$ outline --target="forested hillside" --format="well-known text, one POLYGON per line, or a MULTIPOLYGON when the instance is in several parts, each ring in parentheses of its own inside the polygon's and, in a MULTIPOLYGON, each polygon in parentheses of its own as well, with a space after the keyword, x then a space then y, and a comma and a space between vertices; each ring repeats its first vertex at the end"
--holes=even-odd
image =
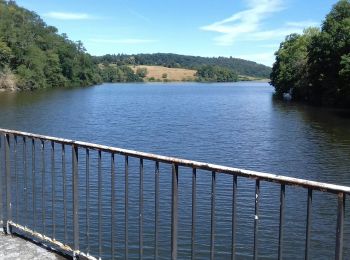
POLYGON ((163 65, 174 68, 191 68, 198 70, 197 81, 237 81, 237 74, 266 78, 270 72, 270 68, 248 61, 232 58, 208 58, 170 54, 109 55, 101 57, 93 57, 87 53, 82 43, 72 41, 64 34, 60 35, 55 27, 47 25, 37 14, 19 6, 13 1, 0 0, 0 89, 32 89, 64 87, 87 86, 104 82, 128 82, 143 81, 146 76, 134 72, 131 65, 163 65))
POLYGON ((350 0, 342 0, 333 6, 331 11, 326 17, 320 29, 316 28, 310 28, 304 31, 303 35, 295 34, 289 35, 281 44, 279 49, 276 53, 276 62, 274 63, 271 75, 271 83, 275 87, 277 96, 282 97, 284 93, 290 93, 293 100, 299 100, 318 105, 350 108, 350 0))
POLYGON ((153 54, 147 54, 127 55, 123 54, 111 55, 106 55, 99 57, 95 57, 96 61, 100 63, 114 63, 120 65, 155 65, 176 68, 199 69, 200 67, 209 65, 226 68, 231 70, 238 74, 243 75, 261 78, 268 78, 271 72, 271 68, 264 65, 242 59, 222 57, 212 58, 196 56, 181 55, 168 53, 157 53, 153 54))
POLYGON ((41 18, 35 13, 27 10, 16 5, 15 1, 8 1, 0 0, 0 88, 15 89, 35 89, 53 87, 65 87, 86 86, 104 82, 117 82, 142 81, 142 79, 133 73, 132 69, 126 66, 117 68, 105 67, 100 68, 86 51, 81 42, 72 42, 65 34, 59 35, 56 28, 45 24, 41 18))
POLYGON ((5 88, 38 89, 36 88, 71 86, 85 86, 98 83, 102 81, 98 69, 90 55, 86 53, 82 43, 76 43, 71 41, 64 35, 58 35, 56 27, 47 26, 38 15, 23 8, 17 6, 14 1, 8 1, 0 0, 0 76, 0 84, 5 88))

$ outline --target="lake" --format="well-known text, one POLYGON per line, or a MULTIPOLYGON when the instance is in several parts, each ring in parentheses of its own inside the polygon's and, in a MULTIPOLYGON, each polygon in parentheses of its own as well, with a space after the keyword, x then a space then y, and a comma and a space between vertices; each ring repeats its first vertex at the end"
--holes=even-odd
MULTIPOLYGON (((266 83, 238 82, 236 83, 209 84, 201 83, 107 84, 85 88, 51 90, 17 93, 0 93, 0 127, 72 139, 177 157, 319 181, 350 186, 350 113, 335 109, 319 108, 274 100, 272 87, 266 83)), ((336 197, 315 191, 313 203, 312 242, 312 259, 334 259, 336 212, 336 197)), ((306 206, 307 191, 295 188, 286 188, 286 202, 285 259, 304 259, 306 206)), ((262 182, 261 187, 261 215, 259 251, 262 259, 276 259, 278 236, 279 185, 262 182)), ((237 255, 239 259, 251 259, 252 254, 254 211, 254 181, 239 178, 238 193, 237 255)), ((217 212, 218 216, 217 237, 217 259, 229 258, 230 220, 232 181, 226 176, 219 176, 218 181, 217 212)), ((182 248, 179 252, 179 258, 189 258, 191 209, 186 201, 191 195, 191 175, 180 171, 180 198, 179 213, 182 217, 179 233, 182 248)), ((151 206, 145 220, 145 253, 152 253, 153 239, 152 235, 153 179, 151 166, 146 165, 145 190, 150 192, 145 197, 145 207, 151 206)), ((209 174, 198 177, 198 222, 210 224, 210 179, 209 174)), ((130 195, 130 258, 138 256, 136 252, 138 243, 137 224, 137 202, 138 194, 130 195)), ((161 258, 169 259, 169 212, 164 211, 161 215, 163 228, 161 232, 161 258)), ((207 259, 209 247, 208 226, 198 226, 198 259, 207 259)), ((164 196, 160 206, 168 209, 171 183, 165 176, 161 182, 161 192, 164 196)), ((348 217, 345 232, 345 259, 350 259, 350 225, 348 217)), ((118 231, 119 243, 117 247, 121 258, 123 233, 118 231)), ((137 187, 137 173, 133 179, 131 170, 130 185, 137 187)), ((120 204, 118 220, 123 221, 122 215, 123 209, 120 204)), ((117 192, 122 191, 122 179, 117 192)), ((108 219, 103 226, 108 229, 108 219)), ((86 243, 82 234, 81 243, 86 243)), ((62 230, 58 230, 58 236, 62 235, 62 230)), ((106 190, 104 197, 110 196, 106 190)), ((105 243, 107 253, 108 238, 105 243)), ((93 245, 92 252, 98 250, 93 245)), ((168 168, 163 169, 165 175, 168 168)))

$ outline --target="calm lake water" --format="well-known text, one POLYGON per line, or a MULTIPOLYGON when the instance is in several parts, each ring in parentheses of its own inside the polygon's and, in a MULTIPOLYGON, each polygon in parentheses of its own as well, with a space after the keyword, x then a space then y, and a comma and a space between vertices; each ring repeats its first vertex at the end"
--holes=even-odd
MULTIPOLYGON (((273 88, 265 83, 239 82, 223 84, 172 83, 164 84, 108 84, 86 88, 42 91, 30 93, 0 93, 0 127, 90 142, 242 168, 350 186, 350 114, 339 110, 311 107, 273 100, 273 88)), ((312 243, 312 259, 334 259, 336 216, 336 196, 315 192, 313 200, 312 243)), ((285 259, 304 259, 304 252, 307 190, 295 188, 286 188, 286 200, 285 259)), ((279 185, 262 182, 261 187, 259 259, 277 259, 279 206, 279 185)), ((238 194, 237 253, 238 259, 252 259, 254 212, 254 181, 238 178, 238 194)), ((225 259, 230 257, 232 178, 219 174, 217 186, 217 259, 225 259)), ((208 259, 210 237, 210 173, 198 174, 198 208, 197 247, 199 259, 208 259)), ((179 185, 180 189, 179 208, 180 219, 179 242, 179 258, 184 259, 190 257, 191 211, 191 171, 180 169, 179 185)), ((164 166, 161 170, 161 209, 160 252, 161 258, 168 259, 170 250, 170 167, 164 166)), ((154 164, 145 163, 145 255, 152 259, 154 216, 154 164)), ((138 188, 137 161, 130 161, 130 221, 129 234, 130 258, 137 258, 138 238, 138 193, 132 190, 138 188)), ((104 234, 104 257, 108 259, 110 224, 108 214, 109 182, 108 161, 104 166, 104 196, 106 200, 103 208, 106 213, 103 220, 104 234)), ((123 258, 123 201, 121 196, 117 206, 117 255, 123 258)), ((347 205, 345 236, 345 259, 350 259, 350 209, 347 205)), ((91 254, 97 253, 96 234, 92 234, 91 254)), ((85 247, 84 220, 81 224, 81 248, 85 247)), ((123 193, 123 179, 117 180, 117 195, 123 193)), ((96 186, 92 185, 90 198, 96 202, 96 186)), ((92 221, 96 224, 96 205, 91 207, 92 221)), ((117 172, 121 173, 123 164, 117 160, 117 172)), ((92 167, 92 180, 96 180, 97 171, 92 167)), ((63 236, 63 229, 58 225, 58 238, 63 236)), ((62 212, 57 205, 56 214, 62 217, 62 212)), ((93 224, 92 229, 96 231, 97 226, 93 224)))

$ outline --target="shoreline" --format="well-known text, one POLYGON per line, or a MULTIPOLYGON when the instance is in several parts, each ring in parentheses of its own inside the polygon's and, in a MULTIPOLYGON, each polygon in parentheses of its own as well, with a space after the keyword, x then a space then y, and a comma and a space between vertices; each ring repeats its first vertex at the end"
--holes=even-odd
MULTIPOLYGON (((177 84, 184 83, 188 83, 209 84, 224 84, 244 82, 261 83, 269 83, 269 79, 258 79, 256 80, 242 80, 226 82, 222 82, 202 81, 153 81, 133 82, 102 82, 98 84, 92 85, 91 86, 95 86, 106 84, 154 84, 160 83, 164 84, 171 83, 179 83, 177 84)), ((9 93, 24 92, 33 92, 38 90, 59 89, 81 88, 89 87, 91 87, 89 86, 78 86, 74 87, 66 87, 50 88, 30 89, 24 89, 14 88, 8 89, 0 88, 0 93, 4 93, 5 92, 9 93)))

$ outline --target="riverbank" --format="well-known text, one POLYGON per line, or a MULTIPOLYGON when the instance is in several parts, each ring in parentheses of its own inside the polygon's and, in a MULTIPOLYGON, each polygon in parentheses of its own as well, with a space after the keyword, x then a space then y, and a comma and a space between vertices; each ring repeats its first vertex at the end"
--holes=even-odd
MULTIPOLYGON (((197 70, 192 69, 176 68, 171 68, 163 66, 143 65, 136 66, 130 66, 135 73, 141 69, 146 69, 147 73, 143 80, 146 82, 194 82, 198 81, 198 77, 196 76, 197 70)), ((259 78, 250 76, 242 75, 238 75, 238 81, 250 81, 269 82, 269 79, 265 78, 259 78)))

